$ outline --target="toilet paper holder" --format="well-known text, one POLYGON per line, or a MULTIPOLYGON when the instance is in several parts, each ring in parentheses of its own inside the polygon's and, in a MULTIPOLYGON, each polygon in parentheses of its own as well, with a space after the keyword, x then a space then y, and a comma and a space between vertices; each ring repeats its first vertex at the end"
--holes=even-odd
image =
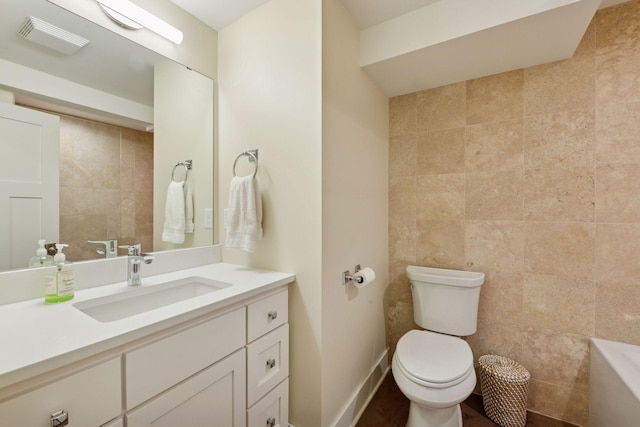
MULTIPOLYGON (((342 277, 342 285, 346 285, 349 281, 356 281, 357 283, 361 283, 365 280, 364 279, 363 277, 355 277, 351 274, 349 270, 347 270, 343 272, 342 277)), ((358 272, 362 269, 360 264, 357 264, 354 268, 354 274, 358 272)))

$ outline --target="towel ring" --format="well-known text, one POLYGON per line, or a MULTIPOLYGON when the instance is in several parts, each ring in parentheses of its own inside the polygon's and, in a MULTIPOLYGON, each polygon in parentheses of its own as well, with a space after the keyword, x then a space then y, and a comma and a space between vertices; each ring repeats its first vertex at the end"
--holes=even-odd
POLYGON ((186 182, 186 181, 188 177, 188 173, 192 168, 192 162, 191 160, 187 160, 183 162, 179 162, 173 167, 171 175, 171 181, 175 182, 179 182, 174 180, 174 175, 176 170, 179 166, 183 166, 185 170, 185 174, 184 181, 181 182, 186 182))
POLYGON ((236 173, 236 166, 239 159, 244 156, 249 157, 249 161, 251 162, 255 162, 255 169, 253 175, 254 179, 255 178, 258 170, 258 164, 257 151, 256 149, 254 154, 254 151, 245 151, 239 154, 236 158, 233 165, 233 177, 237 176, 236 173))

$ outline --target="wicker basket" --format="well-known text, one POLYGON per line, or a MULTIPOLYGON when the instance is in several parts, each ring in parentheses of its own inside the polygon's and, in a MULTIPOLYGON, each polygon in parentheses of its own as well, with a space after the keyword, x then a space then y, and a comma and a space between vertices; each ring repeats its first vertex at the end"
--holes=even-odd
POLYGON ((528 394, 530 374, 522 365, 506 357, 493 355, 484 355, 479 358, 480 383, 484 407, 487 416, 502 427, 526 427, 526 407, 528 394))

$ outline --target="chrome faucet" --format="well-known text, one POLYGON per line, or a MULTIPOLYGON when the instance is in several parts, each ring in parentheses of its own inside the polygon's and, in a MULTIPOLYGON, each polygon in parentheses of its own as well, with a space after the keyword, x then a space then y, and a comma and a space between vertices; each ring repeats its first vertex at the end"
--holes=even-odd
POLYGON ((96 249, 96 253, 103 255, 107 258, 113 258, 117 257, 117 246, 118 248, 117 240, 95 241, 89 240, 88 243, 92 243, 97 244, 104 245, 104 247, 99 247, 96 249))
POLYGON ((128 255, 128 267, 127 282, 129 286, 137 286, 141 284, 141 269, 142 263, 146 264, 150 264, 154 261, 154 256, 149 254, 141 253, 141 243, 137 243, 132 245, 118 246, 121 248, 127 249, 128 255))

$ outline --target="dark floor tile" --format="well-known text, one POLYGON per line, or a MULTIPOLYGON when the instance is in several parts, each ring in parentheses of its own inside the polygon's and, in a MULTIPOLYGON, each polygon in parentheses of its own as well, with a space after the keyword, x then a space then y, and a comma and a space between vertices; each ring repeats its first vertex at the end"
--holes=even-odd
MULTIPOLYGON (((405 427, 408 418, 409 402, 399 389, 396 384, 390 372, 382 383, 355 427, 405 427)), ((499 425, 490 420, 485 414, 481 396, 473 394, 461 404, 464 427, 499 427, 499 425)), ((541 415, 528 412, 526 427, 577 427, 571 424, 549 418, 541 415)))

